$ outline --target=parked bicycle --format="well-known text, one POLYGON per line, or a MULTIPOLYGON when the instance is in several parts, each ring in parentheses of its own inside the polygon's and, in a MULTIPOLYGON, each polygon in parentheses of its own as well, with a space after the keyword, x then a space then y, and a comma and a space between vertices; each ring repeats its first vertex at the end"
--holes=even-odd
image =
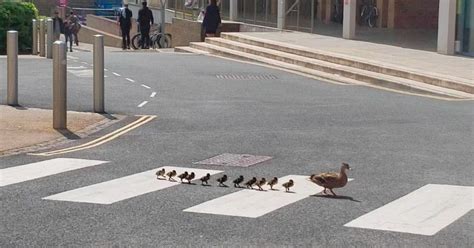
MULTIPOLYGON (((158 30, 152 31, 150 35, 150 44, 147 46, 153 49, 164 48, 169 48, 171 47, 172 35, 168 33, 164 34, 161 32, 161 28, 158 28, 158 30)), ((133 36, 131 41, 133 49, 137 50, 142 48, 141 44, 142 40, 141 34, 140 32, 133 36)))
POLYGON ((376 26, 376 22, 378 17, 378 10, 376 6, 373 2, 373 0, 368 0, 370 1, 365 1, 365 2, 361 9, 361 14, 360 14, 362 22, 367 25, 371 28, 373 28, 376 26))

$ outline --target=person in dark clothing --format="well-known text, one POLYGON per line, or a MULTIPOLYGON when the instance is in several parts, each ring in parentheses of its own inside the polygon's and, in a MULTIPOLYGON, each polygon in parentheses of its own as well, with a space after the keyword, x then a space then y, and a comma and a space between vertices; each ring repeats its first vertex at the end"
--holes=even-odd
POLYGON ((69 40, 70 46, 70 52, 73 52, 72 48, 73 46, 73 33, 74 25, 70 20, 69 18, 66 18, 66 20, 64 23, 64 31, 66 46, 66 50, 67 48, 67 44, 69 40))
POLYGON ((54 12, 54 17, 52 18, 53 22, 53 33, 54 37, 53 37, 55 41, 58 40, 60 40, 60 34, 63 33, 64 33, 64 23, 62 19, 62 18, 59 17, 59 12, 57 11, 54 12))
POLYGON ((221 23, 220 11, 216 0, 211 0, 209 5, 206 8, 205 15, 202 24, 202 26, 204 30, 207 37, 211 37, 216 36, 217 30, 221 23))
POLYGON ((130 49, 130 34, 131 26, 132 24, 131 19, 133 15, 131 11, 128 8, 128 4, 124 4, 124 8, 121 9, 120 15, 118 19, 118 21, 120 25, 122 37, 122 47, 125 51, 125 49, 130 49))
POLYGON ((149 48, 150 42, 150 38, 149 34, 150 30, 150 25, 154 24, 154 20, 152 11, 147 7, 147 2, 145 1, 143 2, 142 3, 142 9, 140 9, 138 13, 138 17, 137 22, 138 20, 142 41, 141 39, 141 43, 142 49, 149 48))

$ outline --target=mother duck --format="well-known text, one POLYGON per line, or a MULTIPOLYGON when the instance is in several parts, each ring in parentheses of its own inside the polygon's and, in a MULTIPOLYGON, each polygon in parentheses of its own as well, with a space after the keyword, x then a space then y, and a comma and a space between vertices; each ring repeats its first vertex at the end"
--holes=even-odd
POLYGON ((348 178, 346 172, 346 170, 351 170, 351 167, 346 163, 342 163, 342 165, 339 173, 328 173, 314 174, 310 176, 309 180, 314 183, 322 187, 324 187, 324 194, 327 194, 326 190, 329 189, 331 193, 335 196, 336 196, 332 189, 336 188, 340 188, 344 187, 347 183, 348 182, 348 178))

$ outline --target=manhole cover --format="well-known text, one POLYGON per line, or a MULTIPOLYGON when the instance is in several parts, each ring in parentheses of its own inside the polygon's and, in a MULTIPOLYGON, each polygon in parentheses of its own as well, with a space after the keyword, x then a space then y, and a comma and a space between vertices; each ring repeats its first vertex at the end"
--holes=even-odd
POLYGON ((196 164, 215 165, 226 166, 230 166, 247 167, 266 161, 271 159, 273 157, 265 156, 260 156, 245 154, 235 154, 225 153, 220 155, 201 161, 193 163, 196 164))
POLYGON ((215 76, 219 79, 232 80, 274 80, 278 78, 274 75, 266 74, 262 75, 258 75, 240 74, 219 74, 215 76))

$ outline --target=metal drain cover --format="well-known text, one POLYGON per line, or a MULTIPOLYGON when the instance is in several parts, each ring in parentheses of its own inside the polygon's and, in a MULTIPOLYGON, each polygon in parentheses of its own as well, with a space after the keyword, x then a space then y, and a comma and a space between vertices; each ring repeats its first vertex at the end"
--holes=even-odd
POLYGON ((259 75, 243 74, 218 74, 215 76, 219 79, 232 80, 274 80, 278 78, 274 75, 268 74, 259 75))
POLYGON ((226 166, 248 167, 271 159, 273 157, 265 156, 260 156, 245 154, 235 154, 225 153, 220 155, 201 161, 193 163, 196 164, 213 165, 226 166))

